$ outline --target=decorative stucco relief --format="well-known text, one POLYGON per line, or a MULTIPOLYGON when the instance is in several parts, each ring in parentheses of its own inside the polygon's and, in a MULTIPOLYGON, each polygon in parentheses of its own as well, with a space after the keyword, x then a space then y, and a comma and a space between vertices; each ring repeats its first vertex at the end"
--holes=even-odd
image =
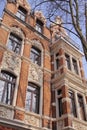
POLYGON ((21 63, 21 59, 19 57, 15 56, 15 53, 14 55, 9 52, 5 52, 4 55, 2 63, 2 67, 0 68, 4 69, 8 69, 12 71, 16 74, 18 75, 20 71, 21 63))
POLYGON ((26 0, 17 0, 17 3, 25 5, 23 6, 26 7, 28 10, 29 12, 31 8, 29 2, 26 0))
POLYGON ((41 11, 36 11, 35 13, 35 17, 39 19, 45 24, 46 24, 46 19, 41 11))
POLYGON ((0 117, 6 118, 9 119, 13 119, 13 110, 5 107, 1 107, 0 105, 0 117))
POLYGON ((62 19, 58 16, 55 18, 55 22, 53 23, 51 23, 50 28, 51 26, 51 31, 54 33, 52 34, 56 36, 56 37, 61 36, 63 36, 68 35, 65 29, 64 30, 62 23, 63 25, 63 23, 62 19), (57 35, 55 35, 55 34, 56 34, 57 35))
POLYGON ((58 130, 62 130, 64 126, 64 124, 63 120, 59 120, 61 121, 58 121, 58 130))
POLYGON ((40 125, 40 119, 32 115, 25 115, 25 122, 26 124, 30 124, 30 125, 39 127, 40 125))
POLYGON ((13 26, 11 29, 11 33, 12 32, 16 34, 23 39, 24 38, 24 34, 22 30, 22 29, 17 26, 13 26))
POLYGON ((33 45, 40 49, 40 50, 44 49, 42 47, 42 45, 39 40, 32 40, 32 45, 33 45))
POLYGON ((80 122, 74 121, 73 120, 73 125, 74 129, 79 130, 87 130, 87 124, 85 122, 84 124, 80 122))
POLYGON ((36 82, 39 82, 37 83, 42 84, 42 80, 43 76, 42 70, 38 67, 37 66, 37 65, 30 64, 29 71, 29 80, 36 82))

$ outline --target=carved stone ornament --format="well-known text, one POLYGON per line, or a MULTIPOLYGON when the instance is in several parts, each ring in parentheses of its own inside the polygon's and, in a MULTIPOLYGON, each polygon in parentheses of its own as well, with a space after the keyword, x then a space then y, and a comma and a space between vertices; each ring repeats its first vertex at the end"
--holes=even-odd
POLYGON ((26 115, 25 116, 25 123, 27 124, 31 124, 31 125, 39 127, 40 121, 38 118, 32 115, 28 115, 30 114, 26 115))
POLYGON ((28 0, 17 0, 17 4, 18 2, 20 6, 21 3, 22 7, 23 5, 25 9, 26 8, 30 13, 31 8, 29 3, 28 0))
POLYGON ((53 31, 53 37, 55 34, 63 36, 64 35, 68 35, 65 29, 64 29, 62 25, 63 21, 62 20, 58 15, 55 19, 54 23, 53 23, 50 25, 51 29, 52 33, 53 31))
POLYGON ((39 83, 40 85, 42 83, 42 79, 43 73, 42 75, 42 70, 38 68, 38 67, 31 64, 30 65, 29 69, 30 67, 29 72, 29 79, 31 79, 31 80, 39 83))
POLYGON ((24 34, 22 30, 22 29, 17 26, 15 26, 11 28, 11 32, 12 32, 16 34, 23 39, 24 38, 24 34))
POLYGON ((5 69, 10 69, 10 70, 15 72, 17 75, 20 71, 21 59, 20 61, 19 57, 15 56, 15 53, 13 56, 11 53, 7 52, 5 52, 4 57, 2 63, 2 67, 5 69))
POLYGON ((41 50, 42 50, 42 46, 39 40, 32 40, 32 45, 33 45, 40 49, 41 50))
POLYGON ((73 127, 77 130, 87 130, 87 125, 83 123, 80 121, 81 122, 73 121, 73 127))
POLYGON ((13 119, 13 111, 12 110, 5 107, 1 107, 0 105, 0 117, 3 117, 9 119, 13 119))
POLYGON ((36 11, 35 13, 35 17, 39 19, 45 24, 46 24, 46 19, 41 11, 36 11))

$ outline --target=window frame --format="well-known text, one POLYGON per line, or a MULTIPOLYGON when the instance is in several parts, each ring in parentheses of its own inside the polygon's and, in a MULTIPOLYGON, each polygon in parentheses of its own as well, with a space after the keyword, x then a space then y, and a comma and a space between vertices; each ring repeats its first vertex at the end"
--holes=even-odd
POLYGON ((77 60, 76 59, 72 58, 72 63, 74 72, 77 74, 80 74, 78 73, 78 69, 77 60))
POLYGON ((38 19, 36 19, 36 24, 35 28, 38 32, 43 33, 43 25, 44 25, 42 21, 38 19))
POLYGON ((60 66, 59 53, 56 53, 55 58, 56 70, 58 70, 60 66))
MULTIPOLYGON (((12 105, 13 104, 14 92, 15 91, 15 86, 16 86, 16 76, 11 73, 7 71, 4 71, 5 70, 1 71, 1 73, 0 73, 0 82, 4 83, 4 86, 0 87, 3 88, 4 87, 4 89, 1 92, 2 92, 1 95, 2 97, 1 97, 0 102, 8 105, 12 105), (5 78, 6 75, 8 79, 5 78), (10 81, 10 80, 12 80, 10 81), (3 95, 2 94, 3 93, 3 95)), ((1 85, 1 84, 0 84, 1 85)), ((3 85, 3 84, 2 84, 3 85)))
POLYGON ((39 107, 40 105, 39 105, 40 104, 40 87, 35 84, 29 82, 27 87, 27 90, 26 90, 25 110, 39 114, 39 107), (34 106, 33 106, 33 103, 35 102, 34 106), (32 89, 36 89, 36 90, 32 90, 32 89), (29 99, 27 99, 28 97, 29 96, 29 99), (28 104, 27 104, 27 101, 28 101, 28 104), (34 96, 36 97, 34 98, 34 96), (27 96, 27 95, 29 95, 27 96), (30 101, 29 100, 30 100, 30 101), (34 107, 34 108, 33 108, 34 107))
POLYGON ((19 6, 17 11, 16 15, 20 20, 25 21, 26 21, 27 11, 26 9, 21 6, 19 6))
POLYGON ((57 104, 58 108, 58 113, 59 119, 63 114, 63 110, 62 97, 62 89, 58 89, 57 92, 57 102, 58 106, 57 104))
POLYGON ((41 54, 41 50, 34 46, 31 47, 30 56, 30 60, 34 63, 40 66, 41 66, 41 56, 42 58, 41 54))
POLYGON ((80 117, 81 119, 86 121, 85 110, 84 106, 85 108, 84 103, 83 96, 81 94, 77 94, 78 102, 78 106, 79 110, 83 110, 81 111, 80 112, 80 117), (82 111, 82 115, 81 113, 82 111))
POLYGON ((22 38, 18 36, 18 35, 14 33, 10 33, 9 39, 7 45, 8 49, 12 51, 17 54, 20 54, 21 53, 22 43, 22 38), (17 51, 17 49, 18 49, 18 50, 17 51))
POLYGON ((75 102, 75 95, 73 91, 71 90, 69 90, 69 93, 70 105, 71 110, 70 108, 71 111, 71 115, 72 113, 74 117, 77 117, 77 114, 75 102))
POLYGON ((68 69, 71 70, 71 66, 70 57, 67 53, 65 53, 65 57, 66 63, 68 69))

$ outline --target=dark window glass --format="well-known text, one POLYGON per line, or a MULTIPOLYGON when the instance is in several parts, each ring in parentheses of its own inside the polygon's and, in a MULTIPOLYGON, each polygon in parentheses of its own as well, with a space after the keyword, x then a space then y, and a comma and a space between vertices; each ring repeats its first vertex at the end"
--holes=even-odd
POLYGON ((16 78, 15 76, 9 73, 2 71, 0 77, 0 102, 10 105, 12 105, 13 98, 14 94, 14 90, 15 86, 16 78))
POLYGON ((21 48, 22 39, 15 35, 11 33, 9 39, 8 44, 8 48, 17 54, 20 54, 21 48))
POLYGON ((59 53, 57 53, 56 56, 56 69, 58 69, 60 64, 59 57, 59 53))
POLYGON ((59 117, 61 117, 63 113, 63 109, 62 100, 62 90, 61 89, 57 91, 57 95, 59 96, 58 99, 58 107, 59 109, 58 108, 59 112, 59 117))
POLYGON ((77 61, 74 59, 72 59, 74 72, 77 74, 78 74, 78 72, 77 61))
POLYGON ((76 117, 77 117, 76 112, 76 107, 75 102, 74 93, 71 91, 69 91, 70 104, 70 106, 71 114, 72 114, 76 117))
POLYGON ((19 6, 16 16, 22 20, 25 21, 27 12, 25 9, 20 6, 19 6))
POLYGON ((78 94, 78 100, 79 108, 78 106, 79 109, 80 117, 82 120, 86 120, 85 115, 84 106, 83 101, 83 97, 82 96, 78 94))
POLYGON ((57 130, 57 123, 56 122, 52 122, 52 130, 57 130))
POLYGON ((57 94, 60 95, 62 94, 62 90, 61 89, 57 91, 57 94))
POLYGON ((39 20, 37 18, 36 23, 36 30, 40 32, 41 34, 43 31, 43 23, 39 20))
POLYGON ((35 113, 39 113, 39 104, 40 92, 40 88, 37 86, 31 83, 29 83, 27 87, 26 100, 25 104, 25 108, 27 111, 31 111, 35 113))
POLYGON ((58 102, 59 110, 59 117, 61 117, 63 113, 62 102, 62 97, 60 98, 58 98, 58 102))
POLYGON ((34 47, 31 48, 30 58, 32 62, 36 64, 41 65, 41 51, 38 49, 34 47))
POLYGON ((71 70, 70 57, 68 54, 65 54, 66 61, 67 67, 70 71, 71 70))

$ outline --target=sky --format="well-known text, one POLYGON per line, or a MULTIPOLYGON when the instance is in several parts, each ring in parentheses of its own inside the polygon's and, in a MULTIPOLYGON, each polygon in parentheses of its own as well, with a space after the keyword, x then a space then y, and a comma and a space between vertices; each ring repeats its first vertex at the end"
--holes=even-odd
MULTIPOLYGON (((0 17, 4 16, 3 15, 3 13, 4 7, 6 2, 5 1, 7 0, 0 0, 0 17)), ((83 65, 85 74, 86 80, 87 78, 87 63, 85 59, 85 57, 83 57, 83 65)), ((31 0, 27 0, 31 3, 32 3, 31 0)), ((73 38, 74 40, 74 37, 73 38)), ((78 41, 78 40, 77 39, 77 41, 78 41)))

